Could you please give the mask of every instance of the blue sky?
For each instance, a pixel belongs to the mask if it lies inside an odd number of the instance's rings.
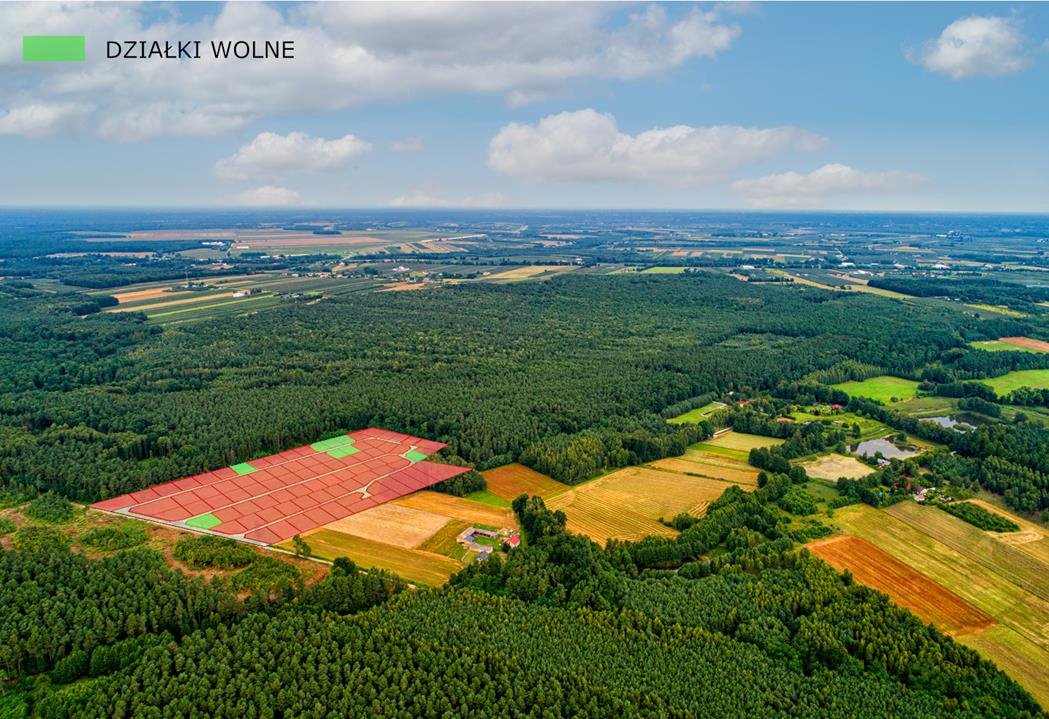
[[[61,6],[45,2],[0,5],[0,152],[6,171],[0,178],[3,205],[198,206],[245,204],[345,207],[424,206],[642,208],[797,208],[1043,212],[1049,210],[1049,5],[924,3],[620,4],[263,5],[182,3]],[[105,39],[261,39],[295,37],[296,60],[240,63],[104,60]],[[90,60],[83,64],[21,63],[21,34],[85,33]]]

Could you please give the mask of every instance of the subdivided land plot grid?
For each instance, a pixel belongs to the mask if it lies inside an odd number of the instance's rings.
[[[92,504],[94,508],[141,519],[185,527],[260,544],[274,544],[469,471],[468,468],[425,461],[445,444],[383,429],[369,428],[224,468],[184,478]]]

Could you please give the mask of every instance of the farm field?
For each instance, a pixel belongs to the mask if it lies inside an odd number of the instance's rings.
[[[991,512],[1002,516],[1012,521],[1020,526],[1020,530],[1015,532],[993,534],[999,541],[1009,544],[1034,557],[1049,566],[1049,529],[1044,525],[1033,522],[989,501],[982,499],[970,499],[971,503],[978,505]]]
[[[997,340],[974,341],[969,343],[974,348],[986,351],[1021,351],[1033,353],[1048,351],[1025,346],[1005,341],[1005,338]]]
[[[362,278],[308,277],[292,277],[281,274],[266,273],[262,274],[206,279],[207,289],[180,292],[171,281],[134,286],[119,294],[124,298],[118,306],[104,310],[108,312],[144,312],[151,322],[159,324],[172,324],[230,316],[271,308],[293,300],[279,296],[295,294],[314,299],[386,287],[380,279]],[[234,294],[247,289],[257,294],[237,298]]]
[[[624,468],[569,489],[551,498],[547,503],[550,508],[563,510],[568,518],[568,531],[584,534],[602,544],[611,539],[637,540],[647,535],[672,536],[677,533],[659,522],[660,517],[668,519],[683,511],[701,517],[709,504],[734,484],[748,488],[756,486],[756,471],[751,468],[753,481],[737,482],[705,476],[696,476],[674,468],[675,459],[667,459],[647,465]],[[743,470],[729,469],[676,458],[685,466],[704,469],[710,473],[720,471],[743,474]]]
[[[864,505],[855,505],[836,510],[833,522],[849,534],[863,538],[894,558],[906,564],[992,617],[1000,625],[983,633],[960,635],[958,640],[983,652],[1030,691],[1043,704],[1049,703],[1049,676],[1044,669],[1049,663],[1049,602],[1014,582],[1010,577],[1016,574],[1011,555],[1007,559],[999,551],[979,561],[971,556],[977,549],[963,547],[966,551],[960,552],[931,535],[950,523],[962,525],[963,529],[954,528],[947,534],[973,531],[975,535],[986,536],[983,532],[939,510],[912,505],[905,512],[913,519],[919,516],[921,529],[887,512]],[[989,541],[1011,550],[1004,542],[988,537]],[[921,515],[913,515],[914,510],[925,512]],[[935,518],[934,512],[945,516]]]
[[[511,501],[523,493],[540,496],[546,499],[561,492],[566,490],[568,486],[524,465],[517,463],[513,463],[482,472],[488,486],[488,491],[500,498]]]
[[[819,479],[835,481],[841,478],[856,479],[867,476],[876,470],[852,456],[846,456],[834,453],[797,463],[804,468],[809,476]]]
[[[642,270],[641,274],[680,274],[684,272],[685,268],[684,266],[657,266],[651,267]]]
[[[483,278],[484,281],[501,282],[510,282],[544,278],[573,271],[577,267],[573,265],[528,265],[492,274]]]
[[[983,384],[989,385],[999,396],[1004,396],[1022,387],[1026,387],[1034,389],[1044,389],[1049,388],[1049,369],[1034,369],[1014,371],[998,377],[979,380]]]
[[[517,528],[517,522],[512,510],[446,494],[430,491],[419,491],[394,500],[393,504],[443,515],[473,524],[479,523],[499,527]]]
[[[459,571],[463,565],[452,558],[431,552],[426,552],[380,542],[329,529],[321,528],[303,535],[312,550],[313,556],[330,560],[343,556],[348,557],[363,568],[377,568],[393,572],[409,581],[438,587],[445,583],[451,575]],[[291,541],[276,545],[292,552]]]
[[[904,563],[887,554],[866,540],[852,535],[842,535],[816,541],[806,546],[811,552],[841,571],[848,569],[859,582],[888,594],[896,604],[908,609],[924,620],[932,623],[953,636],[977,632],[993,627],[996,623],[990,616]]]
[[[697,444],[690,448],[735,459],[746,462],[751,449],[765,447],[776,446],[782,444],[784,440],[780,439],[742,433],[729,430],[720,433],[711,439]]]
[[[876,420],[849,412],[842,411],[820,414],[811,411],[801,410],[791,413],[791,417],[800,422],[829,420],[833,423],[851,429],[853,425],[858,425],[860,429],[860,440],[873,439],[883,437],[893,432],[890,427]]]
[[[677,416],[666,420],[673,424],[697,423],[704,419],[714,412],[727,406],[723,403],[714,401],[702,407],[696,408]]]
[[[885,404],[889,404],[894,400],[906,400],[915,397],[917,393],[918,382],[888,375],[884,375],[860,381],[852,381],[831,385],[836,389],[842,390],[850,395],[877,400]]]
[[[979,303],[966,303],[965,306],[974,309],[994,314],[998,314],[1018,318],[1022,318],[1027,316],[1025,313],[1002,306]]]
[[[335,531],[406,548],[414,548],[425,542],[450,521],[449,517],[434,513],[387,503],[335,521],[325,525],[324,529]]]

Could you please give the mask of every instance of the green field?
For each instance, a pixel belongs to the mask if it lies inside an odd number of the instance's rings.
[[[919,382],[886,375],[874,377],[859,382],[853,381],[831,385],[836,389],[845,391],[848,395],[873,399],[889,405],[894,399],[898,401],[910,399],[916,396]]]
[[[983,384],[989,385],[999,396],[1004,396],[1022,387],[1037,389],[1044,389],[1049,388],[1049,369],[1036,369],[1015,371],[999,377],[981,380]]]
[[[1039,354],[1042,353],[1038,350],[1023,347],[1010,343],[1005,342],[998,340],[988,340],[986,341],[975,341],[968,343],[974,348],[986,351],[1017,351]]]
[[[701,407],[694,409],[675,417],[668,419],[667,421],[674,424],[697,423],[704,419],[714,412],[727,406],[723,403],[715,401]]]
[[[647,268],[641,271],[642,274],[679,274],[684,272],[685,268],[684,266],[657,266]]]

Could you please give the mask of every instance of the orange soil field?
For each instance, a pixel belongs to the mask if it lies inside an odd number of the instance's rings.
[[[191,293],[187,291],[177,292],[171,292],[168,287],[153,288],[113,294],[112,296],[121,304],[158,297],[162,297],[183,296]]]
[[[429,539],[452,520],[447,516],[417,509],[386,503],[330,523],[323,528],[405,548],[417,547]]]
[[[1049,353],[1049,342],[1043,341],[1021,336],[1017,337],[1001,337],[1000,341],[1020,347]]]
[[[394,500],[393,504],[425,511],[473,523],[480,523],[503,528],[517,528],[517,523],[512,511],[508,508],[501,508],[479,502],[430,491],[420,491]]]
[[[997,624],[992,618],[957,595],[859,537],[843,535],[817,541],[807,545],[810,551],[839,570],[848,569],[859,582],[889,595],[895,603],[908,609],[924,620],[955,636],[974,633],[989,629]]]
[[[547,498],[567,489],[567,486],[547,476],[519,463],[513,463],[485,471],[481,473],[487,482],[489,491],[502,498],[511,501],[522,493]]]

